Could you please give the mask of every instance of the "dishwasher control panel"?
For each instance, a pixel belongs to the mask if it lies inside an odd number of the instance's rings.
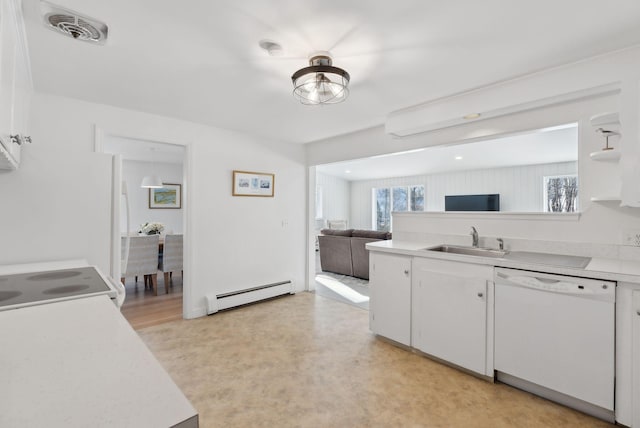
[[[495,273],[495,282],[499,283],[545,291],[580,296],[613,302],[615,299],[615,282],[553,274],[526,271],[504,268],[496,268]]]

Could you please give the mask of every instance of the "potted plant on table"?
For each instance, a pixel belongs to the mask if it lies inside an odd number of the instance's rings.
[[[163,224],[159,222],[149,222],[142,224],[139,233],[145,234],[146,235],[150,235],[159,234],[164,231],[164,227],[165,228]]]

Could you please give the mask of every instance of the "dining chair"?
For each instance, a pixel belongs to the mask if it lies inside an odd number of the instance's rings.
[[[151,286],[157,296],[157,283],[159,240],[159,235],[149,235],[147,236],[129,236],[130,241],[129,256],[124,264],[124,248],[127,237],[121,237],[121,242],[123,265],[123,270],[121,274],[121,280],[124,285],[126,277],[144,275],[150,277]]]
[[[175,271],[180,271],[182,276],[183,266],[183,234],[177,234],[175,235],[165,235],[164,240],[164,247],[162,256],[159,258],[158,269],[164,273],[164,277],[165,291],[168,293],[169,286],[172,279],[172,273]]]

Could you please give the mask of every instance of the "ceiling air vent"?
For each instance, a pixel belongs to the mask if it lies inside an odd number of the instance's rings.
[[[108,33],[108,29],[107,25],[93,18],[88,17],[71,10],[43,1],[41,1],[41,8],[45,26],[50,29],[75,39],[103,45],[106,41]]]

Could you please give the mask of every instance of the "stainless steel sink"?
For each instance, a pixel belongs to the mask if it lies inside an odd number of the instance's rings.
[[[584,269],[592,259],[588,257],[575,256],[567,255],[542,253],[519,251],[509,251],[496,249],[450,245],[446,245],[442,244],[434,247],[424,248],[424,250],[456,254],[496,258],[503,258],[508,260],[536,264],[573,268]]]
[[[583,269],[588,265],[591,260],[590,257],[575,256],[569,255],[531,252],[519,251],[514,251],[508,253],[505,257],[505,259],[530,263],[564,267]]]
[[[470,247],[449,245],[438,245],[440,246],[425,248],[425,250],[432,251],[465,255],[479,256],[484,257],[503,258],[507,253],[507,251],[495,249],[474,247]]]

